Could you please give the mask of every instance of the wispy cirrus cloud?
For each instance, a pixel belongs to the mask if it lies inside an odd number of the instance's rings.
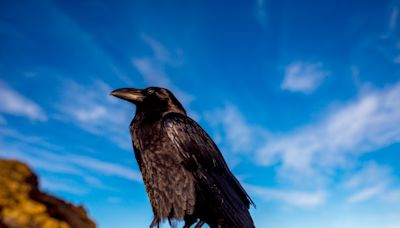
[[[236,106],[227,103],[224,107],[213,110],[205,113],[205,119],[208,123],[214,130],[214,136],[220,144],[230,151],[235,152],[248,153],[253,151],[260,143],[260,139],[266,136],[266,131],[263,129],[254,125],[249,124],[243,115]]]
[[[398,26],[397,26],[399,22],[399,5],[397,5],[395,4],[391,9],[389,14],[388,15],[387,33],[381,37],[384,38],[388,38],[394,35],[395,35],[396,31],[398,31]]]
[[[134,66],[143,77],[144,80],[148,85],[165,87],[171,89],[181,102],[186,106],[187,106],[194,100],[194,96],[184,91],[177,86],[168,76],[165,70],[167,66],[171,67],[175,67],[179,66],[182,62],[182,58],[179,51],[173,54],[163,45],[158,41],[151,37],[145,34],[142,34],[141,37],[144,42],[150,47],[153,52],[153,55],[148,57],[139,57],[133,58],[132,62]]]
[[[383,194],[381,198],[385,201],[390,203],[394,203],[396,204],[400,202],[400,188],[398,187],[393,189],[392,189],[388,191],[384,194]]]
[[[69,161],[71,163],[78,166],[83,167],[97,173],[100,173],[106,175],[114,176],[126,179],[133,180],[140,182],[142,181],[142,178],[140,173],[136,171],[133,170],[133,168],[127,167],[120,165],[108,162],[103,161],[90,157],[86,156],[72,155],[68,155],[67,158]]]
[[[394,61],[395,64],[400,64],[400,55],[399,55],[395,57],[393,61]]]
[[[370,48],[374,48],[378,54],[379,52],[378,58],[388,60],[393,64],[398,64],[400,61],[400,38],[399,40],[400,31],[399,27],[400,21],[399,11],[400,5],[398,1],[394,1],[388,13],[386,13],[382,21],[387,24],[386,31],[382,34],[378,34],[374,36],[367,36],[366,41],[360,43],[360,48],[355,50],[360,51],[360,55],[365,55],[365,53],[368,53]],[[369,65],[364,67],[369,69]],[[364,50],[367,49],[368,51]]]
[[[142,33],[141,36],[142,40],[152,49],[155,60],[156,59],[161,63],[167,63],[172,61],[172,57],[170,53],[165,46],[155,39],[151,37],[146,34]]]
[[[42,147],[44,147],[54,149],[59,149],[60,147],[51,143],[48,142],[47,138],[33,135],[27,135],[23,134],[16,130],[10,127],[4,126],[6,127],[0,127],[0,133],[3,138],[13,139],[22,143],[26,143],[38,145]]]
[[[43,153],[32,153],[33,148],[30,148],[31,146],[21,144],[17,145],[0,141],[0,157],[5,158],[12,159],[16,159],[20,161],[24,162],[28,164],[35,169],[45,171],[52,173],[63,174],[77,175],[81,175],[83,173],[78,168],[66,163],[59,162],[60,159],[50,159],[46,157]]]
[[[32,120],[43,121],[47,121],[47,116],[43,109],[37,104],[17,91],[8,86],[4,81],[0,81],[0,112],[12,115],[25,117]]]
[[[396,179],[393,176],[389,167],[381,165],[371,161],[363,165],[361,169],[357,171],[350,176],[347,176],[345,180],[342,185],[344,189],[352,192],[349,196],[346,201],[349,203],[360,203],[372,199],[377,198],[384,201],[383,195],[389,195],[393,190],[392,182]]]
[[[0,125],[3,125],[7,123],[6,119],[2,116],[0,114]]]
[[[361,169],[357,171],[350,176],[347,176],[345,181],[341,184],[344,188],[350,190],[369,187],[372,186],[387,186],[392,180],[392,176],[390,168],[385,166],[380,165],[375,162],[369,162],[364,164]]]
[[[400,64],[400,40],[399,38],[400,30],[398,27],[400,23],[400,19],[399,12],[400,4],[397,2],[391,9],[389,16],[388,26],[388,30],[387,34],[383,35],[382,38],[389,40],[390,44],[391,44],[388,49],[385,45],[380,45],[378,46],[382,49],[381,51],[388,57],[392,60],[394,64]]]
[[[255,16],[258,22],[261,26],[265,26],[267,23],[267,13],[266,4],[266,0],[256,0],[255,3],[256,3],[255,10]]]
[[[60,112],[59,119],[73,123],[82,129],[91,133],[102,136],[114,142],[120,147],[124,149],[131,150],[131,142],[129,134],[129,124],[133,116],[133,107],[123,106],[120,101],[109,95],[113,88],[101,81],[96,81],[90,85],[82,85],[72,81],[67,81],[65,85],[60,103],[58,103],[56,107]]]
[[[347,202],[352,203],[357,203],[362,202],[381,194],[384,192],[384,186],[380,185],[376,185],[378,186],[373,186],[363,189],[356,193],[350,196],[347,200]]]
[[[322,205],[326,200],[328,194],[324,191],[320,190],[312,192],[310,192],[291,190],[279,189],[267,188],[251,185],[246,185],[246,189],[253,195],[258,197],[263,200],[268,201],[276,201],[283,202],[290,205],[305,208],[313,208]]]
[[[400,141],[400,83],[398,83],[380,90],[373,90],[362,94],[355,100],[326,114],[326,117],[317,122],[306,125],[289,133],[279,134],[270,137],[264,146],[259,149],[256,153],[259,164],[264,165],[280,164],[280,171],[283,176],[289,177],[291,173],[295,172],[297,177],[302,176],[322,176],[327,175],[336,168],[343,167],[348,164],[348,160],[357,157],[364,153],[378,149]]]
[[[131,167],[99,159],[91,156],[77,155],[70,151],[68,154],[50,149],[42,149],[42,144],[36,140],[22,141],[18,139],[29,139],[34,136],[24,135],[24,137],[20,137],[21,133],[16,134],[10,134],[6,135],[0,134],[0,157],[4,158],[21,160],[37,170],[44,171],[51,174],[61,174],[74,176],[83,180],[87,184],[81,188],[86,190],[81,192],[79,189],[80,194],[86,192],[92,187],[104,189],[113,189],[98,178],[102,177],[116,177],[131,181],[142,182],[142,180],[140,172]],[[45,174],[42,178],[45,181],[55,181],[49,179]],[[56,185],[55,188],[62,188],[66,186]],[[51,189],[51,186],[47,185],[50,190],[61,190],[59,189]],[[71,190],[70,193],[78,193]],[[63,191],[67,191],[69,189],[63,189]],[[16,139],[15,135],[19,135]]]
[[[391,33],[395,32],[398,27],[397,27],[399,20],[399,6],[394,6],[391,11],[389,19],[389,25],[388,23],[389,32]]]
[[[265,195],[283,202],[295,201],[296,197],[307,199],[311,205],[324,204],[327,191],[321,190],[311,191],[309,199],[307,194],[296,194],[305,189],[323,189],[330,185],[333,178],[341,178],[338,170],[350,173],[342,184],[343,190],[347,195],[346,201],[350,203],[360,203],[376,197],[382,200],[380,193],[396,196],[392,189],[396,187],[392,184],[393,178],[389,168],[375,163],[367,163],[358,169],[354,168],[354,163],[362,154],[380,149],[400,141],[400,82],[381,89],[372,89],[366,90],[353,100],[328,111],[324,117],[312,123],[307,124],[289,132],[277,133],[271,132],[264,128],[260,128],[249,123],[236,106],[230,104],[205,114],[205,118],[213,129],[214,137],[218,143],[228,151],[235,152],[245,152],[254,158],[254,162],[262,166],[274,166],[277,176],[273,178],[285,186],[292,186],[294,192],[286,192],[276,193],[273,189],[255,188],[255,195]],[[303,190],[297,192],[296,187]],[[303,202],[297,202],[300,206]],[[312,195],[320,197],[313,198]]]
[[[136,68],[139,72],[144,78],[145,81],[149,84],[159,86],[168,87],[172,87],[172,83],[160,65],[152,61],[155,61],[149,58],[144,57],[142,58],[137,58],[133,60],[133,63]]]
[[[76,195],[83,195],[87,194],[89,190],[88,189],[81,186],[77,186],[76,184],[72,183],[66,183],[65,180],[61,181],[52,179],[42,178],[40,182],[40,187],[47,191],[59,192],[63,192],[70,193]]]
[[[329,73],[323,69],[322,63],[293,62],[287,66],[286,65],[284,78],[281,84],[281,89],[286,90],[293,92],[298,92],[302,93],[309,94],[315,91]]]
[[[11,158],[26,162],[36,169],[46,171],[52,173],[60,173],[64,174],[75,175],[86,178],[85,173],[86,175],[88,171],[92,173],[108,176],[118,177],[129,180],[133,180],[138,182],[142,181],[140,173],[132,168],[122,165],[110,162],[100,160],[96,158],[88,156],[74,155],[64,154],[48,151],[36,149],[32,146],[14,145],[8,145],[0,140],[0,156],[6,158]],[[87,178],[88,182],[94,183],[94,179]]]

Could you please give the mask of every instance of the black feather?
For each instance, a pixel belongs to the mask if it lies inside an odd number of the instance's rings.
[[[168,220],[172,226],[179,220],[185,220],[185,227],[189,227],[197,222],[196,227],[200,227],[205,222],[212,228],[221,227],[246,228],[255,227],[249,212],[249,207],[253,202],[229,169],[221,153],[218,148],[209,136],[195,121],[188,117],[182,106],[172,93],[166,89],[153,87],[144,90],[132,89],[121,89],[113,91],[113,95],[131,102],[137,106],[136,114],[130,125],[130,130],[136,158],[140,168],[153,211],[154,217],[151,227],[158,226],[160,222]]]
[[[176,148],[176,152],[180,154],[184,165],[186,169],[191,171],[196,182],[199,186],[198,194],[205,200],[203,207],[206,206],[205,211],[214,209],[218,219],[223,219],[228,227],[254,227],[251,217],[248,211],[250,203],[254,204],[248,195],[229,169],[221,153],[215,144],[204,130],[194,121],[188,117],[179,113],[169,113],[163,119],[163,130],[166,132]],[[203,219],[208,222],[208,218]]]

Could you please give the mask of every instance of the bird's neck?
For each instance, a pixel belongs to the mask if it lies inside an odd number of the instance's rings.
[[[162,117],[162,112],[146,112],[139,109],[138,109],[132,122],[135,123],[137,123],[141,125],[146,124],[152,124],[159,121]]]
[[[146,108],[141,107],[137,107],[136,113],[135,115],[135,119],[148,122],[149,121],[158,121],[162,119],[166,114],[171,113],[179,113],[185,115],[186,115],[186,113],[184,109],[176,106],[174,105],[169,105],[167,108],[163,107],[159,107],[148,109],[150,108],[144,107]]]

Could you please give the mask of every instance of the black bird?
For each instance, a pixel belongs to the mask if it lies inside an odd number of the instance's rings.
[[[205,222],[212,228],[244,228],[255,227],[249,212],[249,207],[253,202],[229,169],[221,153],[211,138],[196,122],[186,115],[186,111],[174,95],[167,89],[155,87],[143,89],[123,88],[112,91],[112,95],[130,102],[136,105],[136,113],[130,125],[130,130],[136,159],[142,174],[148,196],[153,210],[154,218],[150,227],[159,227],[159,223],[168,219],[170,225],[175,226],[177,220],[184,220],[186,228],[196,223],[195,227],[201,227]]]

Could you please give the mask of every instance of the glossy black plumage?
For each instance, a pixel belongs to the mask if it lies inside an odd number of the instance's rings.
[[[169,90],[161,88],[152,87],[143,90],[131,89],[121,89],[113,91],[113,95],[131,102],[137,106],[136,114],[130,125],[130,129],[136,158],[139,165],[150,201],[153,209],[154,219],[150,227],[157,226],[162,221],[167,219],[172,223],[177,220],[185,220],[185,227],[189,227],[193,224],[197,223],[196,227],[200,227],[205,222],[211,227],[255,227],[248,210],[252,201],[238,181],[231,172],[218,148],[206,132],[193,120],[187,116],[183,107]]]

